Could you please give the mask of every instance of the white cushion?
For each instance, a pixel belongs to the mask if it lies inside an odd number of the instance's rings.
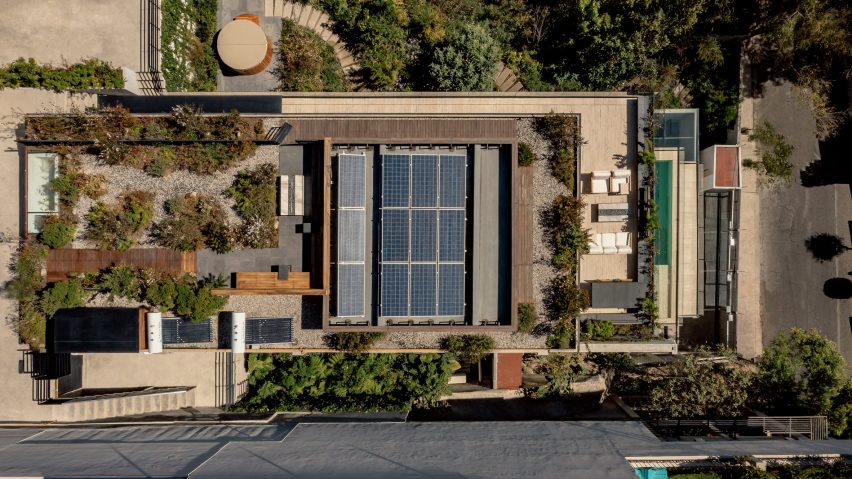
[[[603,249],[603,254],[617,254],[616,242],[616,238],[614,233],[603,233],[601,237],[601,245]]]
[[[592,178],[591,183],[591,193],[596,194],[607,193],[609,192],[606,179],[598,179]]]
[[[597,234],[593,235],[590,241],[589,246],[589,254],[603,254],[603,249],[601,245],[600,246],[601,240],[601,234]]]
[[[599,170],[597,171],[593,171],[591,174],[592,178],[607,178],[611,176],[611,172],[609,171],[605,171]]]
[[[616,234],[616,246],[618,254],[632,254],[632,248],[630,244],[630,232],[620,232]]]
[[[612,177],[617,178],[629,178],[631,175],[631,170],[614,170],[612,173]]]

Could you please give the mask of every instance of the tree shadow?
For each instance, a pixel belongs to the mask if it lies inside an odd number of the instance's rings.
[[[850,153],[852,146],[852,122],[847,121],[845,125],[832,137],[819,143],[820,159],[812,162],[799,172],[802,186],[807,187],[825,186],[835,184],[852,184],[852,157]]]
[[[815,259],[821,263],[832,260],[837,256],[849,249],[843,242],[840,237],[826,233],[819,233],[811,236],[805,240],[805,246]]]
[[[823,291],[826,296],[833,299],[848,299],[852,298],[852,281],[846,278],[832,278],[824,282]]]

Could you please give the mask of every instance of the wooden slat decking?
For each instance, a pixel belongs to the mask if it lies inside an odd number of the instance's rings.
[[[89,249],[58,249],[49,251],[47,261],[47,281],[59,281],[68,278],[70,273],[96,272],[115,265],[123,264],[147,270],[180,276],[185,273],[196,272],[196,252],[179,252],[168,249],[156,248],[146,248],[122,251]]]
[[[307,272],[290,272],[287,280],[278,280],[278,272],[236,272],[236,284],[234,289],[215,289],[210,292],[215,295],[322,295],[327,294],[321,289],[311,288],[311,274]]]
[[[513,271],[512,284],[512,294],[514,298],[515,308],[517,303],[534,303],[532,271],[533,257],[532,231],[537,227],[533,207],[533,167],[517,167],[514,176],[512,202],[512,267]]]
[[[287,121],[293,127],[287,137],[289,142],[321,140],[331,138],[335,144],[346,143],[364,144],[369,143],[392,144],[424,143],[433,144],[460,143],[510,143],[516,141],[516,121],[503,119],[482,119],[472,120],[450,119],[303,119]]]

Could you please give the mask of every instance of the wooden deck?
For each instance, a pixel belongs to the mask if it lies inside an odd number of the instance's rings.
[[[47,282],[60,281],[66,279],[73,273],[96,272],[112,266],[122,264],[142,269],[179,276],[185,273],[196,272],[196,252],[179,252],[168,249],[156,248],[146,248],[122,251],[90,249],[58,249],[49,251],[47,261]]]
[[[278,272],[236,272],[236,284],[234,289],[213,289],[211,294],[218,295],[324,295],[324,290],[311,288],[311,274],[307,272],[290,272],[287,280],[278,280]]]
[[[517,167],[514,178],[512,205],[512,268],[513,272],[511,284],[514,310],[517,303],[530,303],[534,301],[532,273],[533,257],[532,231],[537,227],[533,207],[533,167]]]
[[[325,138],[331,138],[335,144],[346,143],[364,144],[369,143],[392,144],[424,143],[431,144],[460,143],[511,143],[516,141],[516,121],[503,119],[481,119],[473,120],[451,119],[301,119],[288,121],[292,128],[287,137],[289,142],[300,141],[321,140]]]

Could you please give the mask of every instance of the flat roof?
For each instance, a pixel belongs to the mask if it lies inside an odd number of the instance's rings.
[[[138,353],[140,349],[140,310],[136,308],[85,308],[60,309],[49,321],[47,342],[53,353],[80,353],[127,352]]]
[[[715,150],[715,187],[737,188],[741,187],[739,175],[739,146],[730,146],[716,145]]]

